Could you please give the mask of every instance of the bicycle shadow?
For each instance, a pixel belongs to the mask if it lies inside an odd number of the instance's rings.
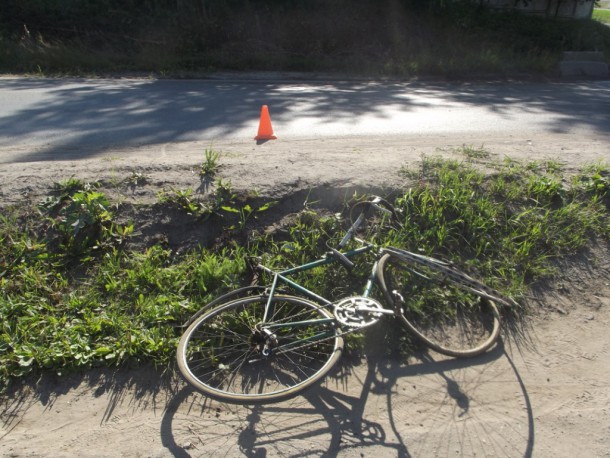
[[[329,375],[323,384],[310,389],[296,398],[277,404],[249,407],[231,406],[210,401],[189,388],[183,388],[169,403],[162,419],[161,428],[162,444],[175,456],[213,456],[220,451],[255,457],[271,455],[302,456],[334,456],[345,451],[387,454],[403,457],[454,454],[469,455],[487,452],[527,457],[532,455],[535,433],[532,408],[527,391],[512,359],[502,342],[489,352],[469,360],[443,359],[425,352],[409,360],[407,364],[381,357],[377,349],[367,350],[365,363],[359,366],[345,362]],[[506,418],[506,411],[519,412],[518,418]]]

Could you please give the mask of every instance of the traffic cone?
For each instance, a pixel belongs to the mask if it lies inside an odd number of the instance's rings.
[[[258,134],[255,138],[255,140],[266,140],[277,139],[277,137],[273,135],[273,131],[267,105],[263,105],[261,109],[260,121],[258,130]]]

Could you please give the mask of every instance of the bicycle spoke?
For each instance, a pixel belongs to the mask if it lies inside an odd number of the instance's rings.
[[[402,311],[400,318],[410,332],[422,342],[436,351],[450,356],[461,357],[474,356],[483,352],[492,346],[499,336],[500,322],[498,310],[494,303],[488,299],[488,295],[469,287],[475,281],[466,275],[453,269],[450,277],[447,266],[427,258],[416,256],[412,259],[403,253],[397,255],[390,251],[379,262],[378,274],[382,288],[388,300],[396,304]],[[457,279],[467,279],[470,284],[466,285]]]
[[[179,366],[185,378],[203,392],[220,399],[244,403],[280,400],[305,388],[323,376],[339,357],[343,342],[336,331],[330,332],[329,322],[332,318],[329,312],[315,304],[305,300],[288,296],[275,296],[269,305],[271,307],[267,323],[261,323],[267,307],[267,298],[259,296],[241,299],[221,305],[198,318],[184,334],[178,347]],[[310,339],[323,332],[324,341]]]

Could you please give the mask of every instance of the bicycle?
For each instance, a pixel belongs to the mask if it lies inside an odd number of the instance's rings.
[[[215,299],[191,318],[177,348],[177,363],[182,376],[195,388],[213,399],[238,404],[256,404],[282,401],[295,395],[322,379],[340,358],[344,345],[344,336],[375,324],[384,316],[392,316],[400,320],[413,335],[430,348],[444,355],[455,357],[471,357],[481,354],[493,346],[500,334],[501,318],[497,303],[511,307],[512,301],[444,261],[392,247],[380,247],[355,236],[371,209],[378,211],[395,221],[399,220],[397,212],[390,203],[378,196],[358,203],[352,209],[360,212],[339,243],[320,258],[308,263],[281,271],[274,270],[259,263],[256,270],[271,275],[273,281],[267,285],[241,288]],[[289,278],[293,274],[336,263],[352,269],[354,264],[350,259],[373,252],[374,260],[362,294],[334,301],[324,298]],[[371,296],[375,285],[379,288],[387,306]],[[349,241],[358,244],[355,248],[346,250]],[[287,293],[281,285],[290,289]]]

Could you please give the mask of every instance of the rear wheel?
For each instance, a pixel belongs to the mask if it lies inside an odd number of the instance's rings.
[[[204,313],[192,322],[181,338],[177,350],[178,367],[187,381],[206,395],[221,401],[244,404],[251,404],[281,401],[294,395],[321,379],[333,366],[341,355],[343,344],[331,313],[317,304],[301,298],[277,295],[272,298],[269,308],[266,296],[246,297],[222,304]]]
[[[500,316],[496,304],[485,296],[484,292],[479,293],[475,290],[460,283],[460,278],[471,279],[467,275],[445,265],[436,265],[428,258],[427,264],[390,254],[386,254],[380,259],[377,274],[384,293],[389,301],[401,307],[400,318],[411,333],[433,350],[446,355],[456,357],[469,357],[481,354],[494,345],[500,334]]]

